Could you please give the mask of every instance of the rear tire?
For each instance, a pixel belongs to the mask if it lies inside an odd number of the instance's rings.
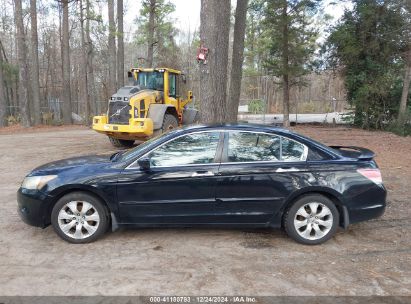
[[[284,215],[284,227],[287,234],[294,240],[300,243],[310,245],[314,245],[323,243],[332,238],[338,229],[339,219],[339,214],[337,209],[333,202],[325,196],[318,194],[309,194],[301,197],[293,203]]]
[[[111,137],[109,137],[109,139],[112,145],[118,148],[129,148],[133,147],[135,141],[133,140],[124,140]]]
[[[178,127],[178,121],[176,117],[174,115],[165,113],[163,121],[161,128],[153,131],[153,137],[157,136],[163,133]]]
[[[70,243],[79,244],[93,242],[101,236],[107,231],[109,224],[108,211],[104,204],[96,197],[85,192],[72,192],[59,199],[53,208],[51,215],[51,223],[55,231],[61,238]]]

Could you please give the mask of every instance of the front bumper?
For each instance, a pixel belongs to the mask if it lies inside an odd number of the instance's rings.
[[[115,124],[111,124],[107,123],[107,116],[95,116],[93,119],[93,124],[92,128],[96,131],[107,135],[115,138],[128,140],[133,139],[138,139],[145,138],[149,137],[153,135],[153,123],[152,119],[148,118],[142,118],[130,119],[129,124],[125,125]]]
[[[17,193],[18,213],[20,217],[25,223],[29,225],[43,228],[47,227],[50,223],[50,214],[51,210],[50,205],[52,197],[45,194],[39,191],[35,190],[29,190],[20,188]]]

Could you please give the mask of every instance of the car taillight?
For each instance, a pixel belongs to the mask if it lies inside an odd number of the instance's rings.
[[[357,172],[372,181],[378,185],[382,184],[382,178],[381,173],[379,169],[358,169]]]

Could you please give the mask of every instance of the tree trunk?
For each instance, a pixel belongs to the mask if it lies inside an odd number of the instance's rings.
[[[289,114],[289,76],[288,72],[289,68],[289,53],[288,46],[289,48],[288,37],[288,17],[287,8],[288,10],[287,0],[284,0],[282,13],[283,31],[283,44],[282,48],[283,48],[282,52],[283,68],[284,73],[283,74],[283,127],[290,127]]]
[[[228,56],[231,6],[229,0],[201,0],[201,13],[200,40],[202,45],[208,49],[207,61],[206,64],[200,63],[200,94],[199,98],[200,102],[200,120],[204,123],[223,122],[225,119],[225,115],[227,107],[226,100]]]
[[[289,115],[289,79],[288,74],[284,74],[283,77],[282,85],[283,87],[283,125],[284,127],[288,127],[290,126]]]
[[[118,87],[123,87],[124,85],[125,72],[124,69],[124,35],[123,14],[123,0],[117,0],[117,27],[118,25],[117,38],[118,45],[117,54],[117,77]]]
[[[237,3],[235,15],[234,36],[233,43],[233,49],[231,69],[230,83],[230,87],[228,99],[228,103],[226,116],[226,120],[233,122],[237,121],[239,101],[240,101],[241,86],[242,76],[242,69],[244,57],[244,44],[246,24],[247,12],[248,0],[237,0]]]
[[[87,52],[87,72],[88,86],[89,102],[91,115],[95,115],[99,113],[97,113],[96,98],[95,81],[93,63],[93,48],[92,41],[90,35],[90,20],[91,16],[90,9],[90,0],[86,0],[86,28],[85,32],[86,36]]]
[[[108,87],[109,91],[108,93],[110,96],[116,92],[117,85],[116,82],[116,76],[117,72],[116,67],[116,48],[115,35],[116,31],[114,15],[114,0],[108,0],[108,7],[109,27],[108,44],[109,74],[108,72],[109,77],[108,81],[109,81]]]
[[[407,53],[405,72],[405,74],[403,82],[403,87],[400,105],[399,110],[398,119],[401,123],[406,118],[407,106],[407,104],[409,93],[411,78],[411,48]]]
[[[18,89],[18,99],[20,111],[21,118],[21,122],[24,127],[28,127],[31,126],[28,98],[28,85],[27,64],[25,38],[23,18],[22,9],[22,0],[14,0],[15,10],[15,19],[17,35],[16,39],[17,41],[17,50],[19,70]]]
[[[256,23],[254,14],[250,14],[249,19],[249,29],[247,32],[248,38],[247,36],[248,41],[247,46],[249,49],[249,53],[246,59],[247,67],[250,68],[254,69],[255,65],[255,56],[254,52],[255,42],[256,32],[255,34],[256,28],[255,23]]]
[[[79,89],[80,93],[79,100],[80,104],[84,106],[84,113],[85,121],[86,125],[89,125],[90,117],[90,109],[88,95],[87,63],[87,48],[85,40],[84,24],[83,1],[79,0],[80,19],[81,41],[81,60],[79,72],[80,76],[80,80]]]
[[[148,35],[148,39],[147,60],[147,67],[152,68],[153,66],[153,62],[154,44],[154,40],[155,22],[156,4],[156,0],[150,0],[149,14]]]
[[[37,19],[37,0],[30,0],[30,7],[31,29],[31,45],[30,60],[32,65],[31,70],[31,80],[33,107],[33,115],[34,125],[37,125],[41,123],[40,95],[39,69],[38,48],[38,42]]]
[[[62,35],[62,68],[63,90],[63,124],[72,124],[72,108],[71,93],[70,72],[71,70],[70,65],[70,61],[69,28],[69,17],[68,0],[62,0],[63,12]]]
[[[4,59],[3,61],[3,56],[0,52],[0,127],[3,127],[7,125],[6,116],[6,109],[7,105],[6,100],[6,89],[4,81],[3,71],[3,67]]]

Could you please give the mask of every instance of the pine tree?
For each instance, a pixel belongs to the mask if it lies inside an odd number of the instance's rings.
[[[270,75],[281,77],[282,81],[283,97],[283,126],[289,127],[289,113],[290,101],[289,94],[291,86],[298,84],[300,77],[306,74],[310,71],[310,61],[312,61],[315,50],[315,41],[318,35],[318,31],[311,26],[313,22],[313,18],[318,9],[320,4],[320,0],[271,0],[265,2],[264,9],[264,19],[263,24],[268,38],[267,51],[267,57],[264,61],[264,65]]]
[[[402,70],[403,65],[401,57],[404,52],[404,39],[406,27],[401,11],[394,1],[355,0],[353,10],[346,11],[342,19],[332,30],[327,42],[326,47],[330,64],[341,67],[344,74],[348,101],[354,108],[354,124],[366,128],[381,128],[394,117],[398,110],[398,106],[401,94],[401,88],[403,83]]]
[[[143,0],[139,18],[137,20],[138,28],[139,30],[136,37],[137,43],[147,45],[146,67],[152,68],[161,65],[169,66],[169,63],[173,63],[173,67],[178,68],[175,64],[175,59],[169,57],[174,53],[175,49],[174,37],[176,36],[177,32],[171,20],[171,15],[175,10],[175,5],[171,2],[167,0]]]

